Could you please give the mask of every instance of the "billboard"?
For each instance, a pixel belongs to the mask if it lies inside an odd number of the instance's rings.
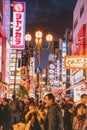
[[[25,42],[24,38],[25,32],[25,3],[23,2],[13,2],[13,38],[12,49],[24,49],[25,47]]]
[[[87,69],[87,56],[85,55],[68,55],[64,57],[64,67],[67,69]]]

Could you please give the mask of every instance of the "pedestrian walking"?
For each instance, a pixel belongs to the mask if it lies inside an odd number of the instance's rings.
[[[73,118],[73,112],[74,108],[73,104],[69,103],[66,105],[66,108],[64,112],[64,130],[72,130],[72,126]]]
[[[3,130],[10,130],[11,126],[10,127],[11,117],[11,110],[9,104],[9,100],[5,98],[3,99],[3,103],[2,116],[2,126]]]
[[[81,97],[81,102],[86,105],[87,108],[87,94],[82,94]]]
[[[29,111],[26,113],[25,118],[27,124],[28,122],[29,124],[29,128],[27,129],[32,130],[41,130],[41,128],[38,120],[37,113],[38,115],[38,110],[34,101],[30,101],[32,102],[29,102],[29,107],[28,105]],[[29,122],[30,122],[31,123],[29,123]]]
[[[10,102],[11,114],[11,119],[12,127],[14,126],[12,125],[19,123],[21,121],[20,117],[21,119],[22,106],[21,102],[17,99],[15,94],[13,94],[12,97],[12,101]]]
[[[71,130],[87,130],[87,115],[86,108],[85,104],[80,103],[80,105],[79,103],[76,109],[76,115],[74,116],[73,123],[73,129]]]
[[[46,121],[45,130],[63,130],[63,122],[61,109],[59,105],[55,102],[55,98],[53,94],[51,93],[47,93],[49,94],[45,95],[45,103],[47,104],[44,106],[48,108],[48,111]]]

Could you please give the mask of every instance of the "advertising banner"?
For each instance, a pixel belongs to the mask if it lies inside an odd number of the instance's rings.
[[[25,42],[24,38],[25,32],[25,3],[23,2],[13,2],[13,38],[12,49],[24,49],[25,47]]]
[[[85,55],[68,55],[64,57],[64,64],[66,69],[78,69],[76,68],[81,69],[87,69],[87,56]]]
[[[62,42],[62,82],[66,82],[66,69],[64,67],[64,57],[67,53],[67,42]]]

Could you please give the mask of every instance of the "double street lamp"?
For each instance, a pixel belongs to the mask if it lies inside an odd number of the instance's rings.
[[[47,50],[50,48],[50,43],[52,42],[53,38],[54,37],[50,34],[46,35],[47,46],[45,47],[43,46],[42,39],[43,33],[41,31],[37,31],[36,33],[35,31],[35,45],[33,47],[30,45],[31,39],[32,41],[32,37],[28,32],[25,36],[25,41],[27,42],[29,50],[30,49],[34,49],[32,50],[36,49],[37,51],[37,67],[40,67],[40,49]],[[41,74],[37,73],[37,87],[40,91],[40,75]],[[38,96],[37,92],[36,91],[36,87],[35,89],[35,95]],[[39,98],[41,99],[41,94],[40,92]]]

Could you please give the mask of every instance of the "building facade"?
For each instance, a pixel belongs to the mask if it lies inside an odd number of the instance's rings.
[[[78,55],[80,56],[87,55],[87,1],[85,0],[78,0],[76,4],[75,8],[73,12],[73,38],[72,51],[72,55]],[[77,69],[73,69],[69,72],[71,72],[71,85],[74,91],[74,98],[75,96],[74,100],[78,102],[80,99],[80,95],[84,93],[87,93],[87,81],[86,83],[87,77],[87,73],[86,69],[81,69],[75,68]]]
[[[0,97],[5,97],[5,96],[7,97],[10,91],[9,90],[9,77],[10,71],[9,71],[10,51],[10,0],[1,0],[0,3],[0,85],[1,83],[0,88]]]

